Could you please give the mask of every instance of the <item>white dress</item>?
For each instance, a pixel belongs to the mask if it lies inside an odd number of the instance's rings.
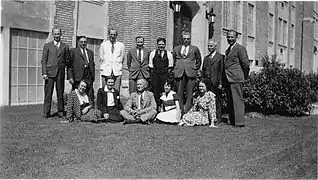
[[[180,113],[177,111],[175,101],[179,99],[176,98],[176,94],[174,91],[170,91],[168,94],[164,93],[162,93],[162,95],[160,98],[160,100],[163,106],[163,112],[160,112],[157,116],[157,120],[170,123],[179,123],[180,119]]]

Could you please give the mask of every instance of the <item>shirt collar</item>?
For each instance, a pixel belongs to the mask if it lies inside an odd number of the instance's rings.
[[[210,57],[213,58],[215,56],[216,52],[215,50],[211,55]]]
[[[109,92],[114,93],[116,91],[113,89],[109,90],[107,86],[105,86],[104,89],[105,92]]]

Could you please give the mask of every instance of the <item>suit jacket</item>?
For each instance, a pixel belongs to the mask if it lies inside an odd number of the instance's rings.
[[[137,50],[137,48],[134,48],[130,49],[127,55],[127,64],[129,71],[129,79],[149,78],[150,78],[150,70],[148,64],[149,64],[149,60],[150,52],[148,49],[144,48],[143,51],[143,60],[141,63],[138,59]]]
[[[225,76],[230,83],[239,83],[244,82],[244,80],[248,78],[249,71],[250,69],[249,64],[249,60],[246,48],[237,43],[232,47],[232,48],[224,60]]]
[[[42,75],[48,75],[48,77],[56,77],[58,72],[63,76],[65,75],[65,66],[68,62],[69,58],[69,46],[62,42],[60,42],[60,46],[58,49],[55,45],[53,41],[50,42],[45,44],[43,50],[41,63],[42,65]]]
[[[204,59],[202,69],[202,74],[203,78],[207,78],[210,79],[213,85],[216,86],[222,85],[222,78],[224,62],[224,55],[223,55],[219,53],[217,51],[211,60],[211,55],[207,55]]]
[[[107,97],[107,92],[104,91],[104,87],[98,89],[97,98],[97,108],[104,114],[108,112],[107,101],[108,95]],[[123,106],[120,100],[119,90],[114,89],[114,94],[113,92],[114,98],[115,106],[119,111],[122,110],[123,110]]]
[[[178,45],[180,46],[175,47],[173,51],[174,63],[174,74],[175,78],[179,78],[182,77],[183,73],[185,72],[188,77],[195,77],[197,76],[197,72],[201,66],[201,55],[199,50],[198,47],[190,45],[189,44],[189,49],[188,53],[186,57],[184,57],[181,55],[181,51],[182,45]]]
[[[141,110],[141,114],[144,114],[152,110],[156,110],[157,106],[156,101],[155,101],[153,93],[149,91],[145,90],[144,92],[143,102],[143,106]],[[138,93],[136,92],[132,92],[124,108],[127,112],[130,112],[132,110],[136,110],[138,107]]]
[[[79,47],[78,47],[70,50],[70,64],[67,71],[68,73],[68,79],[72,79],[75,81],[79,81],[83,79],[84,72],[84,68],[87,67],[90,69],[92,77],[92,82],[94,82],[95,78],[95,71],[94,54],[92,50],[87,49],[87,53],[89,60],[90,64],[85,58],[84,55]]]

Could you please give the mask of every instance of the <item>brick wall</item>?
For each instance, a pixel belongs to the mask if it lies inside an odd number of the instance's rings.
[[[75,1],[63,1],[57,0],[55,1],[56,9],[56,13],[54,17],[54,26],[60,27],[62,30],[62,41],[70,46],[72,46],[72,40],[74,32],[74,21],[73,14],[75,6]]]
[[[133,48],[135,45],[135,36],[143,36],[145,39],[145,47],[151,49],[151,50],[156,48],[156,39],[159,37],[166,37],[167,29],[167,2],[163,1],[109,1],[109,27],[117,28],[118,32],[118,40],[125,44],[125,52],[127,53],[129,49]],[[126,59],[125,55],[124,68],[127,68]]]

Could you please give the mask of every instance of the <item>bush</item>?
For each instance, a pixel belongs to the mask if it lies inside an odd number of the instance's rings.
[[[260,112],[264,114],[276,114],[294,116],[299,116],[311,111],[312,107],[312,104],[318,100],[318,78],[317,74],[313,74],[306,75],[297,69],[284,69],[274,56],[271,61],[267,56],[262,59],[263,69],[258,73],[252,72],[248,81],[243,85],[245,106],[247,111],[251,111]]]

